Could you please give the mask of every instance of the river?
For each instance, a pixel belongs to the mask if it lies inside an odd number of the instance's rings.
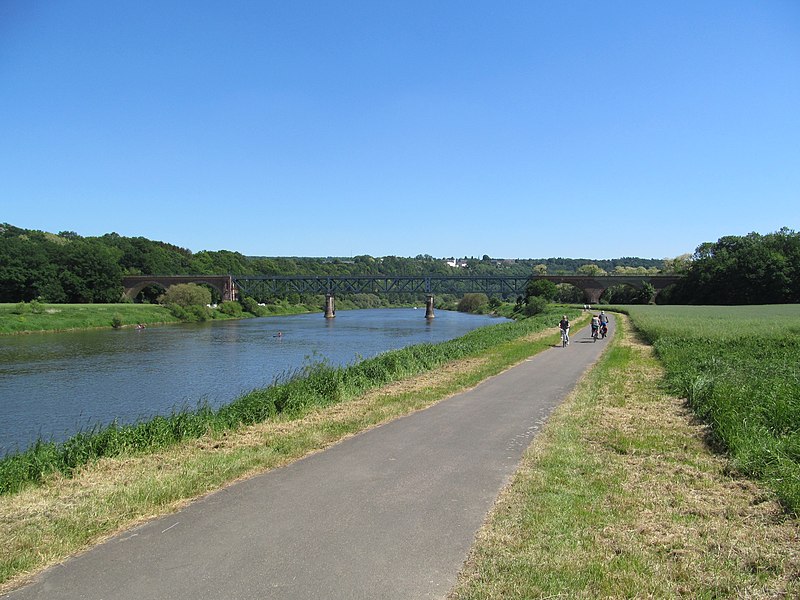
[[[422,309],[370,309],[338,312],[335,319],[324,319],[321,313],[153,327],[142,330],[130,329],[85,331],[0,337],[0,456],[30,447],[37,439],[61,441],[80,431],[112,422],[131,423],[185,407],[193,408],[203,400],[216,407],[310,364],[324,360],[333,365],[346,365],[390,350],[424,342],[434,343],[458,337],[477,327],[497,323],[504,319],[439,310],[435,319],[426,320]]]

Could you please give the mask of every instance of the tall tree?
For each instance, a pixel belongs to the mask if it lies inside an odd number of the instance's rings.
[[[800,267],[800,235],[785,228],[775,233],[764,236],[757,233],[751,233],[745,236],[725,236],[714,242],[706,242],[697,247],[686,275],[673,296],[675,301],[699,304],[761,304],[795,302],[800,301],[798,274]]]

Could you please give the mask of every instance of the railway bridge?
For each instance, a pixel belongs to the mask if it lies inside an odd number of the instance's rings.
[[[453,275],[349,275],[321,276],[193,275],[168,276],[140,275],[123,277],[123,285],[126,296],[132,299],[146,286],[157,285],[166,288],[177,283],[204,283],[218,290],[223,300],[235,300],[241,295],[262,299],[272,296],[284,296],[292,293],[326,295],[325,316],[331,319],[335,314],[334,298],[338,295],[362,293],[391,294],[396,293],[426,294],[426,317],[433,317],[433,301],[436,294],[458,294],[482,292],[488,295],[523,296],[530,281],[545,279],[558,284],[567,283],[581,289],[590,304],[597,304],[604,290],[617,285],[626,285],[641,290],[645,282],[651,284],[657,294],[679,281],[680,276],[666,275],[543,275],[533,274],[528,276],[489,275],[485,276]]]

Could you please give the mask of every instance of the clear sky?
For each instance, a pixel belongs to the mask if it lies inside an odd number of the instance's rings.
[[[800,0],[540,1],[329,1],[0,0],[0,220],[24,228],[92,236],[111,232],[169,242],[195,251],[227,249],[250,255],[285,256],[451,256],[612,258],[624,256],[675,257],[722,236],[800,228]]]

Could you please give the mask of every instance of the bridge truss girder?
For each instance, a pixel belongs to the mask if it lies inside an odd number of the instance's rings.
[[[260,298],[272,296],[283,296],[293,293],[304,295],[340,295],[366,293],[383,294],[458,294],[482,292],[488,295],[523,295],[530,277],[478,276],[374,276],[358,275],[351,276],[233,276],[234,282],[244,295]]]

